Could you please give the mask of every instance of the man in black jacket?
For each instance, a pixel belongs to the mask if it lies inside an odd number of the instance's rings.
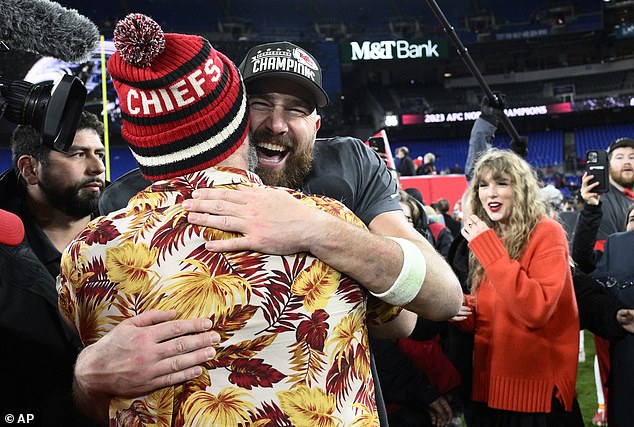
[[[450,208],[448,200],[445,198],[441,198],[436,201],[435,206],[436,211],[441,214],[444,219],[445,224],[455,239],[461,234],[460,231],[463,225],[449,214],[449,208]]]
[[[409,155],[409,149],[403,145],[402,147],[398,147],[395,151],[395,157],[400,159],[398,170],[400,176],[412,176],[416,175],[416,167],[413,161]]]
[[[61,251],[91,219],[105,182],[103,126],[94,114],[83,112],[72,145],[67,152],[60,152],[42,144],[38,133],[29,126],[18,126],[12,137],[13,167],[0,176],[0,207],[18,216],[24,225],[25,238],[15,245],[0,245],[0,343],[0,376],[9,393],[3,398],[3,410],[16,416],[32,414],[31,425],[61,426],[87,426],[93,424],[74,409],[71,391],[73,366],[81,345],[80,339],[69,331],[59,316],[55,280],[60,270]]]

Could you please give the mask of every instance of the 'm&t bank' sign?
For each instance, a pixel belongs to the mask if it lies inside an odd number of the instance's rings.
[[[447,58],[448,52],[446,40],[442,39],[430,39],[420,42],[416,41],[398,40],[370,41],[364,41],[360,42],[354,41],[347,42],[342,45],[341,53],[343,62],[362,61],[389,60],[426,59]]]

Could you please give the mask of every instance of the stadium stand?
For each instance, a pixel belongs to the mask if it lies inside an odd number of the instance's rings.
[[[326,0],[304,0],[262,3],[258,0],[190,0],[185,7],[175,7],[175,0],[144,0],[110,3],[101,1],[61,0],[60,4],[77,10],[95,21],[106,37],[110,37],[115,22],[130,12],[142,12],[154,17],[166,31],[201,33],[237,63],[255,43],[284,39],[294,41],[309,50],[318,58],[324,69],[324,83],[332,104],[323,110],[320,136],[355,135],[363,139],[384,127],[384,115],[446,113],[478,110],[483,93],[460,57],[449,44],[449,57],[431,61],[413,61],[401,64],[396,61],[387,61],[376,64],[345,64],[341,58],[342,45],[349,40],[416,39],[447,36],[425,1],[344,0],[335,5]],[[439,5],[493,89],[505,93],[508,108],[566,103],[585,112],[569,114],[559,111],[541,117],[513,118],[518,130],[529,139],[528,161],[550,173],[549,179],[560,173],[562,185],[578,184],[579,162],[588,148],[605,148],[615,137],[634,136],[634,54],[634,37],[628,38],[628,29],[634,29],[634,7],[631,2],[584,0],[513,2],[506,0],[443,0]],[[458,123],[387,128],[391,146],[409,145],[413,157],[435,152],[438,170],[446,172],[465,165],[471,121]],[[112,135],[114,166],[128,167],[127,151],[119,151],[117,136]],[[0,169],[10,167],[7,142],[0,146]],[[494,145],[508,148],[509,137],[500,125]],[[4,125],[2,140],[8,141]],[[112,170],[112,179],[120,172]]]

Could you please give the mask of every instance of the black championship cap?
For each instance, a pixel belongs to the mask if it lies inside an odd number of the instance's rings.
[[[267,77],[273,77],[289,79],[305,87],[313,96],[317,107],[322,108],[328,104],[329,100],[327,95],[322,86],[322,75],[320,66],[313,56],[303,49],[289,42],[285,41],[258,45],[250,49],[239,67],[246,85],[254,81]]]
[[[629,147],[634,148],[634,139],[625,137],[623,138],[619,138],[614,141],[609,147],[608,150],[608,154],[611,154],[615,149],[623,147]]]

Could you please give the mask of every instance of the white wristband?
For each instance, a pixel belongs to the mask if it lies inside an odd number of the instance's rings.
[[[404,306],[411,302],[418,294],[422,286],[426,273],[426,261],[423,255],[415,244],[410,241],[405,239],[386,236],[399,244],[403,251],[403,265],[398,277],[392,286],[385,292],[378,294],[370,291],[371,294],[384,301],[395,306]]]

